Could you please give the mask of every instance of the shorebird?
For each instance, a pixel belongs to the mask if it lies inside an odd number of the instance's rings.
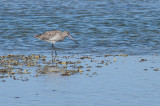
[[[65,39],[66,36],[67,38],[67,36],[78,44],[78,42],[71,37],[69,32],[67,31],[62,32],[57,30],[58,31],[49,31],[42,33],[44,34],[35,35],[34,37],[39,39],[45,41],[52,43],[52,55],[53,53],[53,48],[55,52],[55,56],[56,58],[57,54],[56,49],[55,50],[54,44],[59,41],[61,41]],[[54,61],[55,59],[54,57]]]

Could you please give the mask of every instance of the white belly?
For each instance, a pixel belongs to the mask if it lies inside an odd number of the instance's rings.
[[[46,41],[54,44],[56,43],[56,41],[48,40]]]
[[[55,36],[53,37],[48,40],[47,41],[54,44],[58,41],[59,41],[59,36]]]

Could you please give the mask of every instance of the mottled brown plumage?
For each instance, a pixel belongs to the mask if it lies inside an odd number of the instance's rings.
[[[44,32],[43,34],[33,36],[35,37],[41,40],[42,40],[53,43],[54,45],[57,41],[61,41],[64,40],[66,36],[70,37],[72,40],[74,39],[70,36],[70,35],[68,31],[60,32],[62,31],[46,31],[48,32]]]
[[[58,56],[57,55],[54,45],[56,42],[64,40],[67,35],[70,39],[71,39],[77,43],[79,42],[76,41],[71,37],[69,32],[67,31],[62,32],[57,30],[58,31],[48,31],[43,33],[43,34],[33,36],[41,40],[46,41],[52,43],[52,54],[53,52],[53,48],[55,51],[55,57]],[[54,57],[54,61],[55,59]]]

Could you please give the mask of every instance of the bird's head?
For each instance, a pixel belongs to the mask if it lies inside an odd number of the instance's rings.
[[[78,42],[71,37],[69,32],[68,31],[64,31],[65,36],[67,36],[78,44],[80,44]]]
[[[70,36],[70,33],[68,31],[64,31],[65,36]]]

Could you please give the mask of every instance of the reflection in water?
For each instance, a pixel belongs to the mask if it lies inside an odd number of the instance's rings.
[[[40,74],[59,74],[63,72],[64,70],[65,72],[65,69],[54,65],[52,66],[45,66],[41,68],[39,68],[36,72]]]
[[[55,53],[55,56],[53,56],[53,51],[51,55],[52,57],[52,64],[55,60],[57,55]]]
[[[43,67],[36,70],[37,74],[57,74],[55,75],[59,74],[57,75],[68,76],[73,75],[80,72],[79,70],[68,70],[65,68],[60,67],[56,65],[51,66],[47,66],[47,65]]]

